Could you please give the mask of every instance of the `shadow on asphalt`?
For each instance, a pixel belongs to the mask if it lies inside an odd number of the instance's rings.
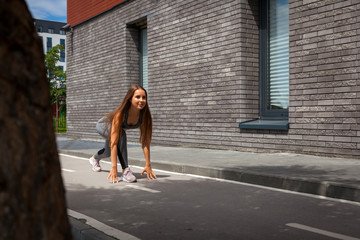
[[[347,229],[357,229],[359,223],[353,220],[360,214],[360,209],[325,200],[316,199],[253,187],[210,180],[200,179],[186,179],[180,176],[159,175],[158,181],[146,181],[137,173],[138,183],[129,184],[123,182],[102,188],[87,187],[81,184],[67,184],[66,194],[69,208],[93,218],[103,223],[144,240],[151,239],[163,240],[174,239],[229,239],[265,239],[269,240],[298,239],[298,233],[285,225],[289,222],[307,222],[311,224],[320,223],[319,228],[327,229],[322,224],[332,226],[332,231],[345,234]],[[133,185],[142,188],[155,190],[158,192],[152,192],[130,187]]]

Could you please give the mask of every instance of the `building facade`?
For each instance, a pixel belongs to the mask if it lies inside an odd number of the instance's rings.
[[[149,92],[148,102],[153,116],[153,144],[183,146],[256,152],[290,152],[315,155],[360,158],[360,86],[359,82],[360,4],[357,0],[232,0],[226,1],[216,0],[180,1],[158,0],[138,0],[108,1],[110,5],[98,7],[101,1],[94,1],[87,5],[80,5],[76,0],[68,0],[68,22],[71,26],[67,34],[67,130],[69,136],[85,138],[99,138],[94,128],[97,120],[120,104],[129,86],[135,83],[142,83]],[[134,131],[128,135],[129,141],[138,141],[138,132]]]
[[[39,36],[42,42],[44,54],[53,47],[59,44],[63,46],[64,51],[61,51],[60,56],[60,62],[56,65],[62,67],[63,70],[66,71],[66,55],[65,51],[66,47],[66,33],[64,29],[62,28],[67,24],[64,22],[58,22],[46,20],[36,19],[34,19],[34,23]]]
[[[59,44],[63,45],[63,49],[60,53],[60,61],[56,65],[60,67],[66,72],[66,32],[63,28],[67,24],[64,22],[58,22],[38,19],[34,19],[34,23],[37,31],[42,43],[44,55],[53,47]],[[53,115],[54,117],[63,115],[60,112],[60,105],[65,104],[66,100],[63,96],[59,102],[52,105],[53,111]]]

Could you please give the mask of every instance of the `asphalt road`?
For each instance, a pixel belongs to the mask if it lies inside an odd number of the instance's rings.
[[[203,240],[217,239],[272,240],[295,240],[299,239],[320,240],[340,239],[347,240],[360,240],[360,204],[285,191],[229,181],[219,180],[162,171],[155,171],[159,179],[150,182],[145,176],[140,175],[142,168],[133,166],[132,169],[138,179],[137,183],[131,183],[120,182],[112,185],[107,179],[110,167],[110,163],[102,163],[103,172],[98,173],[92,172],[87,159],[65,155],[60,155],[63,179],[65,184],[68,207],[71,211],[100,222],[105,226],[119,230],[140,239],[148,240],[190,239]]]

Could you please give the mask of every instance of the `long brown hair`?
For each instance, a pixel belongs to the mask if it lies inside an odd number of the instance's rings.
[[[147,145],[150,145],[152,136],[152,119],[148,103],[147,91],[143,87],[139,85],[132,85],[129,89],[122,102],[114,111],[106,115],[106,117],[104,120],[106,125],[105,129],[108,129],[109,124],[111,124],[109,135],[109,141],[111,146],[117,143],[120,138],[121,140],[122,129],[122,125],[124,121],[126,111],[128,111],[131,105],[131,101],[134,94],[136,90],[141,89],[145,92],[146,98],[146,103],[145,107],[141,110],[140,114],[142,114],[142,122],[140,126],[140,138],[139,140],[143,148]],[[112,128],[116,128],[114,130],[119,133],[115,139],[111,139]],[[114,120],[119,123],[114,126],[110,123],[113,123],[114,118],[118,118]]]

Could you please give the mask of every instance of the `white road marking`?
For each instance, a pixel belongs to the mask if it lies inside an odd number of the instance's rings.
[[[138,185],[130,184],[128,184],[124,186],[130,188],[132,188],[138,190],[140,190],[152,193],[160,193],[161,191],[150,189],[151,188],[142,187]],[[76,158],[77,159],[84,160],[88,161],[88,159],[83,158],[69,155],[63,154],[59,154],[66,157]],[[75,170],[73,170],[62,168],[63,171],[71,172],[75,172]],[[103,163],[107,164],[111,164],[111,162],[105,161],[100,161]],[[141,167],[134,166],[130,166],[135,168],[139,168]],[[120,165],[119,163],[116,165]]]
[[[326,236],[338,239],[345,240],[360,240],[360,238],[356,238],[340,234],[332,232],[327,231],[320,229],[315,228],[300,224],[296,223],[288,223],[287,226],[311,232]]]
[[[65,157],[69,157],[85,161],[89,161],[89,158],[80,157],[66,154],[60,153],[58,154]],[[102,163],[111,164],[111,162],[107,161],[105,161],[101,160],[100,162]],[[117,163],[118,166],[120,166],[120,163]]]
[[[126,185],[125,186],[125,187],[132,188],[138,190],[146,191],[152,193],[160,193],[160,191],[147,188],[132,184],[128,184]]]
[[[160,172],[172,174],[177,175],[187,176],[196,178],[207,179],[217,181],[224,182],[241,185],[253,187],[260,188],[268,190],[281,192],[289,194],[304,196],[308,197],[313,198],[331,201],[360,206],[360,202],[356,202],[347,200],[332,198],[327,197],[323,196],[310,194],[286,190],[284,189],[275,188],[264,186],[247,183],[236,181],[224,179],[210,177],[198,175],[175,172],[157,169],[152,169],[156,172]],[[59,155],[65,156],[66,157],[70,157],[83,160],[88,161],[88,159],[80,157],[64,154],[60,153]],[[131,166],[131,167],[136,168],[143,169],[143,167],[132,165]],[[110,162],[106,161],[101,161],[102,163],[111,164]],[[116,165],[120,165],[119,163]]]
[[[87,224],[104,233],[117,239],[128,240],[138,240],[140,239],[135,237],[129,234],[121,231],[117,229],[113,228],[94,219],[88,216],[72,210],[68,208],[68,215],[69,215],[77,219],[85,219]]]
[[[175,172],[168,171],[159,169],[152,169],[156,172],[161,172],[175,175],[179,175],[192,177],[196,178],[205,179],[216,181],[229,183],[247,186],[252,187],[260,188],[268,190],[281,192],[289,194],[304,196],[319,199],[332,201],[337,202],[354,205],[359,206],[360,206],[360,202],[355,202],[347,200],[341,199],[331,198],[324,196],[311,194],[307,193],[297,192],[292,191],[283,189],[275,188],[259,185],[258,185],[242,182],[231,180],[224,179],[205,176],[190,174]],[[142,167],[136,166],[131,166],[135,168],[143,169]]]
[[[79,157],[71,155],[59,153],[59,155],[67,157],[69,157],[77,159],[89,161],[89,159],[87,158]]]

